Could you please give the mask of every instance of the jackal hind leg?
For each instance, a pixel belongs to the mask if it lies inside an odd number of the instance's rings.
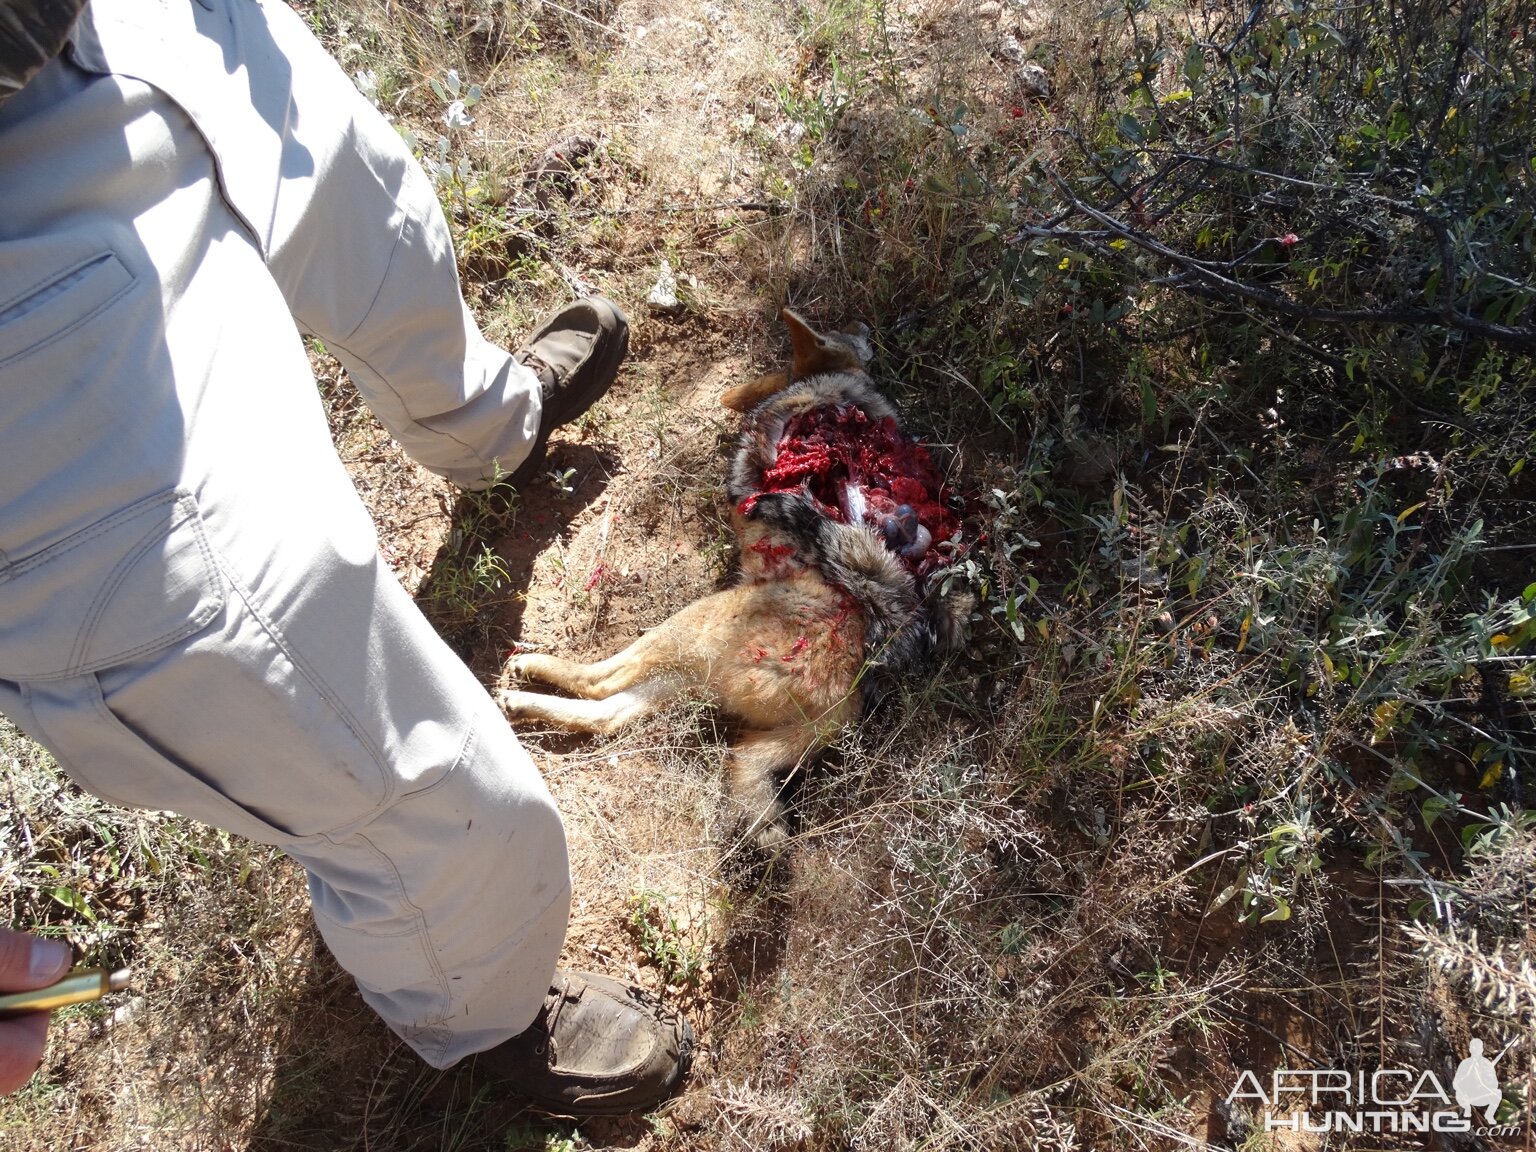
[[[772,856],[778,855],[789,835],[778,776],[798,764],[810,753],[824,744],[825,739],[816,724],[802,723],[766,730],[748,730],[731,746],[727,772],[727,794],[745,822],[741,840]]]

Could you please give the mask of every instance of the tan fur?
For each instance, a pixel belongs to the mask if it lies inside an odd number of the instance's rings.
[[[547,683],[579,697],[575,700],[524,691],[505,691],[498,698],[509,719],[541,721],[574,731],[608,733],[646,715],[685,692],[701,695],[741,722],[746,730],[732,750],[727,786],[747,825],[746,835],[763,848],[773,848],[785,835],[774,777],[830,741],[837,731],[860,714],[860,696],[855,684],[863,659],[863,619],[847,598],[812,569],[802,568],[714,594],[693,603],[613,657],[587,665],[537,653],[516,656],[509,667],[515,677]]]
[[[792,351],[792,378],[798,380],[809,376],[840,371],[862,371],[864,365],[862,360],[849,344],[848,339],[840,334],[823,334],[814,330],[797,314],[788,308],[780,312],[791,337]]]
[[[748,412],[764,399],[788,388],[789,378],[787,371],[779,371],[761,377],[726,391],[721,398],[722,405],[731,410],[743,413]]]
[[[736,512],[732,515],[741,554],[742,584],[696,601],[615,655],[588,665],[542,654],[519,654],[509,665],[514,678],[553,685],[576,699],[519,690],[501,692],[499,701],[510,720],[543,722],[579,732],[611,733],[686,693],[700,695],[740,722],[743,730],[731,749],[727,785],[752,844],[775,852],[787,836],[777,778],[832,741],[839,729],[858,720],[864,702],[860,684],[868,640],[882,660],[892,619],[905,620],[900,593],[878,599],[878,588],[911,589],[911,579],[872,530],[823,521],[823,543],[843,585],[835,585],[799,550],[805,545],[784,530]],[[788,309],[783,314],[794,348],[792,370],[765,376],[725,393],[725,406],[750,411],[737,471],[760,454],[770,459],[786,421],[795,413],[825,403],[855,403],[878,418],[895,413],[862,370],[870,349],[864,332],[819,334]]]
[[[868,353],[860,354],[859,346],[868,343],[860,332],[822,334],[817,332],[795,312],[784,308],[781,315],[791,336],[792,348],[792,366],[790,370],[770,373],[728,390],[721,397],[722,406],[744,414],[767,398],[785,390],[793,380],[800,380],[811,376],[848,371],[862,372]]]

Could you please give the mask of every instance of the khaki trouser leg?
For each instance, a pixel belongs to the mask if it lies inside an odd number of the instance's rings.
[[[379,280],[355,273],[329,281],[297,255],[307,224],[282,225],[295,158],[272,143],[259,101],[238,102],[230,89],[291,67],[294,93],[306,60],[283,63],[252,0],[97,9],[78,34],[77,65],[58,60],[0,111],[0,644],[0,709],[51,750],[82,786],[126,805],[172,809],[286,849],[308,869],[318,926],[371,1005],[432,1064],[443,1067],[522,1030],[538,1010],[562,942],[570,893],[563,831],[545,786],[483,688],[429,627],[379,557],[372,527],[335,455],[290,310],[360,359],[389,357],[388,327],[416,283],[423,313],[456,318],[431,367],[406,355],[379,374],[371,398],[397,396],[396,420],[445,473],[478,476],[496,406],[464,382],[487,379],[477,368],[438,369],[496,355],[475,350],[448,263],[406,179]],[[329,180],[354,181],[360,203],[388,198],[340,162],[315,167],[314,207],[340,211]]]
[[[394,128],[359,93],[293,12],[278,0],[247,1],[239,11],[282,53],[292,94],[284,127],[282,171],[264,245],[272,272],[300,325],[323,340],[345,365],[372,408],[412,457],[464,488],[480,487],[498,469],[508,473],[523,461],[538,429],[541,405],[537,377],[484,337],[463,303],[449,235],[434,189]],[[268,74],[258,84],[276,119],[276,78]],[[270,210],[263,199],[253,213]]]

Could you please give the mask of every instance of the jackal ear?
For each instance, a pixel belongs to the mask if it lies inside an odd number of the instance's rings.
[[[791,337],[792,349],[792,362],[791,375],[795,380],[822,373],[850,370],[858,371],[863,369],[864,363],[846,337],[825,336],[812,329],[806,321],[787,307],[781,314]]]
[[[727,390],[721,397],[721,402],[724,407],[739,412],[747,412],[754,408],[763,400],[787,388],[789,384],[789,377],[787,372],[780,370]]]

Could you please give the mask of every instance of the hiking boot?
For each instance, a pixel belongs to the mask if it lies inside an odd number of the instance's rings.
[[[512,353],[513,358],[533,371],[539,379],[542,401],[540,425],[531,453],[518,468],[501,479],[520,490],[544,461],[550,431],[573,420],[589,409],[609,388],[628,349],[628,322],[620,308],[605,297],[593,296],[573,302],[544,323],[525,344]]]
[[[554,1114],[576,1117],[626,1114],[650,1110],[668,1096],[690,1066],[694,1038],[685,1018],[639,988],[596,974],[559,969],[538,1016],[528,1030],[476,1057],[476,1070],[507,1081],[508,1086]]]

